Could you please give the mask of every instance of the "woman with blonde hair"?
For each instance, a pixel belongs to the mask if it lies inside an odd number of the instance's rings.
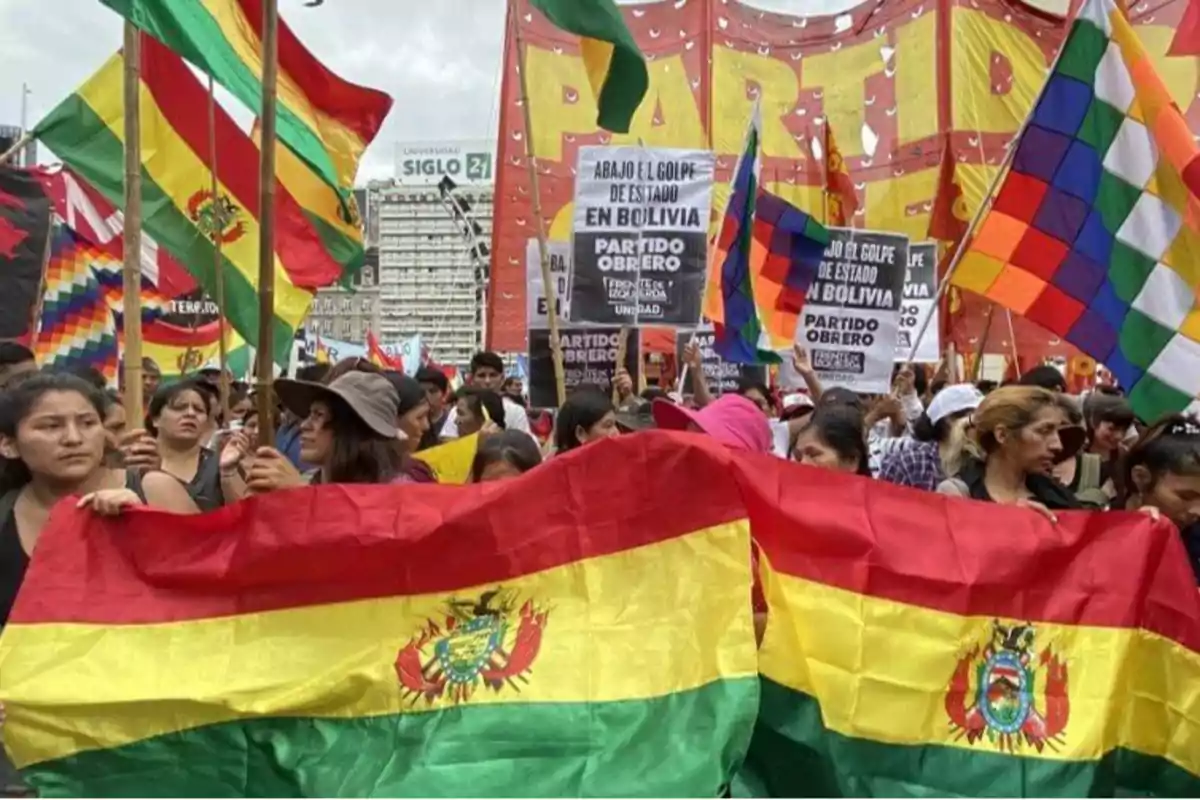
[[[940,484],[937,489],[942,494],[1002,504],[1027,506],[1046,511],[1051,510],[1078,509],[1080,505],[1072,493],[1050,476],[1064,449],[1059,433],[1065,418],[1056,393],[1032,385],[999,388],[986,397],[973,414],[963,446],[957,473]]]

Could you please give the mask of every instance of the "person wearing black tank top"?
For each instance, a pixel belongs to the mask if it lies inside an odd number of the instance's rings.
[[[79,378],[65,374],[40,373],[0,394],[0,630],[6,625],[39,538],[54,506],[64,498],[80,495],[79,507],[89,507],[102,514],[115,514],[129,506],[142,504],[177,513],[196,513],[196,507],[179,481],[161,472],[138,475],[130,471],[105,466],[107,434],[103,426],[108,401],[99,390]],[[0,754],[0,789],[16,780],[14,771]],[[0,725],[4,712],[0,705]]]
[[[162,459],[162,470],[173,476],[185,485],[193,500],[202,511],[210,511],[225,505],[216,454],[202,445],[209,434],[209,425],[214,413],[214,399],[209,391],[194,381],[182,381],[159,389],[150,402],[147,417],[147,428],[157,439],[158,449]]]
[[[54,505],[67,496],[81,496],[80,505],[91,507],[100,513],[114,513],[127,506],[143,504],[175,513],[196,513],[197,508],[178,481],[161,472],[141,474],[105,466],[106,432],[103,426],[108,400],[101,392],[72,375],[40,373],[0,395],[0,627],[4,626],[33,550]]]

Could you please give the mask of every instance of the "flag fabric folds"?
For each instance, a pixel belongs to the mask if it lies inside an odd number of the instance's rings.
[[[116,385],[120,355],[116,322],[94,265],[98,260],[102,271],[104,256],[96,252],[70,229],[60,225],[55,230],[44,278],[43,296],[33,350],[39,366],[69,369],[92,368],[102,375],[110,385]]]
[[[813,796],[1197,796],[1200,782],[1200,599],[1181,539],[1171,524],[1132,514],[1066,514],[1054,525],[1032,511],[937,496],[723,448],[695,434],[652,431],[608,440],[562,455],[513,482],[473,486],[317,487],[262,496],[205,517],[171,517],[139,510],[120,520],[101,520],[66,503],[54,512],[0,642],[0,700],[7,708],[4,744],[41,796],[199,796],[468,796],[675,796],[718,797],[731,779],[734,795]],[[763,644],[756,650],[751,613],[751,534],[769,610]]]
[[[81,237],[115,259],[122,260],[124,254],[123,217],[114,204],[68,167],[37,168],[34,172],[53,203],[56,216]],[[155,239],[143,231],[141,269],[144,276],[166,296],[174,298],[194,292],[198,285],[189,272],[166,250],[160,247]]]
[[[553,24],[564,31],[579,36],[582,58],[598,109],[597,124],[603,129],[617,133],[628,133],[633,117],[649,88],[649,75],[645,59],[614,0],[531,0],[531,4]]]
[[[803,302],[830,238],[827,230],[808,215],[760,187],[761,155],[760,151],[761,123],[757,109],[751,120],[745,146],[735,169],[731,193],[717,240],[711,254],[702,314],[714,324],[714,350],[726,361],[733,363],[779,363],[778,351],[792,346]]]
[[[281,20],[278,31],[279,75],[277,137],[329,185],[345,196],[353,187],[361,155],[374,138],[391,107],[393,99],[381,92],[345,81],[322,64]],[[214,78],[250,109],[260,110],[262,90],[262,0],[101,0],[104,4]]]
[[[758,724],[739,782],[743,793],[781,797],[1020,796],[1033,797],[1196,796],[1200,787],[1200,608],[1193,574],[1175,527],[1138,514],[1063,514],[1056,526],[1037,514],[1007,506],[969,502],[807,470],[803,492],[783,470],[746,463],[744,478],[769,615],[759,655],[762,691]]]
[[[117,385],[120,354],[123,348],[124,287],[121,260],[67,225],[57,224],[44,280],[43,298],[33,350],[40,366],[64,368],[91,367],[98,371],[112,387]],[[183,375],[197,370],[217,353],[219,326],[215,324],[195,329],[183,329],[162,320],[169,302],[144,275],[139,300],[142,320],[143,354],[158,363],[165,376]],[[230,350],[241,339],[231,335]]]
[[[34,332],[37,298],[51,234],[52,205],[36,178],[30,172],[0,165],[0,289],[0,339],[16,339],[28,341]]]
[[[403,365],[390,355],[384,351],[378,339],[373,332],[368,331],[366,338],[367,340],[367,352],[368,360],[376,366],[385,369],[403,372]]]
[[[1200,393],[1200,308],[1197,304],[1200,268],[1200,149],[1127,19],[1112,0],[1087,0],[1065,41],[1060,56],[1016,149],[1012,167],[953,276],[954,283],[1023,315],[1107,366],[1119,380],[1139,416],[1149,421],[1187,408]]]
[[[758,693],[749,570],[749,526],[722,457],[679,458],[692,450],[665,436],[620,440],[591,453],[569,454],[516,482],[454,489],[433,485],[405,486],[403,501],[384,487],[330,486],[258,497],[214,515],[167,518],[149,511],[110,521],[64,506],[47,528],[0,643],[0,694],[8,712],[4,743],[39,796],[377,796],[718,796],[749,744]],[[699,484],[712,490],[664,518],[660,502]],[[543,499],[575,495],[570,505],[543,503]],[[594,490],[582,495],[570,488],[581,478]]]
[[[827,119],[823,127],[825,172],[824,177],[824,192],[827,211],[824,222],[826,226],[845,226],[850,225],[859,207],[853,181],[834,135],[832,123]]]
[[[141,103],[144,223],[146,231],[190,270],[210,296],[215,296],[213,237],[220,237],[227,319],[247,342],[257,343],[258,321],[257,288],[259,224],[257,182],[258,149],[221,108],[216,109],[218,152],[219,197],[211,197],[208,145],[208,93],[179,58],[150,38],[142,36]],[[60,158],[113,203],[123,202],[123,56],[117,55],[36,127],[35,132]],[[286,364],[295,330],[307,314],[315,287],[329,285],[341,278],[342,267],[332,259],[308,218],[287,191],[280,191],[276,202],[275,361]]]
[[[947,135],[945,146],[941,155],[937,191],[931,212],[928,230],[928,238],[951,242],[957,242],[967,234],[970,220],[970,214],[957,173],[957,159]]]

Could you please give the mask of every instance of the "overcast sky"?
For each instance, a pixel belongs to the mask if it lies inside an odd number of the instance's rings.
[[[281,13],[301,39],[334,70],[349,80],[383,89],[395,98],[394,109],[365,160],[359,179],[391,177],[395,143],[402,141],[470,139],[494,139],[497,124],[500,63],[503,41],[505,0],[327,0],[323,8],[307,9],[300,0],[280,0]],[[20,125],[21,83],[30,85],[28,120],[31,126],[88,77],[121,46],[121,19],[96,0],[0,0],[0,124]],[[854,0],[753,0],[752,5],[779,11],[831,13],[856,4]],[[226,95],[222,102],[246,125],[251,115]]]

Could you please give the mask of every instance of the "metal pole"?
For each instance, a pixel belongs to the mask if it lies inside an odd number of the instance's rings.
[[[4,165],[24,148],[33,137],[27,133],[18,138],[10,148],[0,153],[0,165]]]
[[[141,235],[142,231],[140,117],[140,32],[127,21],[124,28],[124,97],[125,169],[123,223],[123,247],[124,375],[124,403],[127,417],[133,427],[140,427],[144,414],[142,376],[141,285]]]
[[[220,186],[217,155],[215,82],[211,74],[208,79],[209,105],[208,112],[209,134],[209,164],[211,181],[212,225],[212,240],[214,248],[214,282],[215,300],[218,311],[219,339],[218,345],[220,377],[219,386],[220,408],[224,426],[230,423],[230,384],[228,372],[228,355],[227,351],[222,246],[222,236],[225,220],[220,200]]]
[[[22,82],[20,119],[21,140],[28,141],[28,97],[32,92],[27,83]],[[27,168],[35,166],[31,163],[26,163],[22,165]]]
[[[524,138],[527,168],[529,173],[533,210],[537,225],[537,233],[543,283],[548,296],[553,287],[549,252],[540,196],[540,185],[533,145],[533,135],[523,43],[515,0],[509,0],[508,15],[515,45],[521,92],[521,104],[525,126]],[[559,334],[559,324],[557,303],[548,303],[547,314],[555,376],[557,405],[561,406],[566,401],[565,371]]]
[[[258,288],[259,294],[259,324],[257,354],[257,382],[259,421],[259,446],[270,446],[274,440],[273,420],[274,400],[272,394],[273,369],[274,271],[275,246],[274,241],[276,122],[278,67],[278,10],[276,0],[262,0],[263,18],[262,53],[263,58],[260,165],[260,252]]]

